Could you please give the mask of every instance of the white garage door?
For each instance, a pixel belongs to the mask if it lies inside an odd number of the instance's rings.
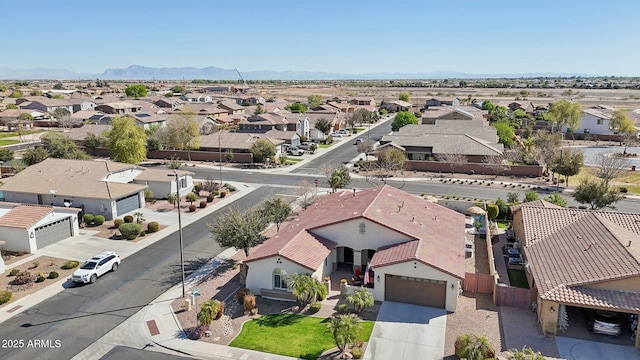
[[[116,200],[116,208],[117,216],[120,216],[126,213],[136,210],[140,208],[139,196],[137,193]]]
[[[38,249],[42,248],[72,236],[72,231],[71,216],[36,228],[35,231],[36,245]]]
[[[385,300],[440,308],[446,308],[446,282],[437,280],[394,275],[387,274],[385,281]]]

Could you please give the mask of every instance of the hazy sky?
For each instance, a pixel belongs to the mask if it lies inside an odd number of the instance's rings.
[[[213,66],[229,69],[236,67],[241,71],[274,70],[320,71],[356,74],[375,72],[393,73],[451,71],[481,74],[554,72],[626,76],[640,76],[640,0],[413,0],[362,0],[317,1],[307,0],[218,1],[190,0],[68,0],[44,1],[0,0],[3,36],[0,51],[0,66],[12,68],[62,68],[82,73],[101,73],[107,68],[123,68],[133,64],[152,67]]]

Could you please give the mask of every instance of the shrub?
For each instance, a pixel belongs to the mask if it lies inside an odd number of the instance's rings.
[[[314,314],[320,311],[321,307],[322,307],[322,303],[320,302],[315,302],[311,304],[310,303],[309,309],[309,313]]]
[[[124,220],[120,219],[115,219],[114,222],[114,226],[117,228],[124,223]]]
[[[250,311],[256,308],[256,300],[254,295],[250,294],[249,294],[244,297],[244,310],[246,311]]]
[[[78,261],[75,261],[71,260],[73,261],[68,261],[63,264],[62,268],[65,269],[72,269],[76,268],[80,265]]]
[[[17,269],[12,269],[9,274],[10,276],[14,276],[18,275],[20,271]]]
[[[238,290],[235,295],[236,299],[239,304],[244,304],[244,299],[246,296],[251,294],[250,289],[246,288],[243,289],[239,290]]]
[[[144,192],[145,199],[152,199],[153,197],[153,191],[149,190],[151,189],[146,189]]]
[[[140,232],[139,236],[145,236],[146,234],[146,233],[144,230]]]
[[[27,271],[22,271],[24,272],[20,272],[12,282],[12,284],[17,285],[24,285],[33,282],[35,279],[34,275]]]
[[[102,225],[105,221],[105,217],[102,215],[96,215],[93,220],[94,225],[98,226]]]
[[[87,213],[83,215],[83,220],[85,224],[90,225],[94,220],[94,215],[90,213]]]
[[[37,276],[35,280],[36,283],[44,282],[46,278],[43,276]]]
[[[197,207],[195,206],[197,205],[190,205],[188,209],[189,209],[189,212],[195,212]]]
[[[50,278],[48,279],[55,279],[59,277],[59,275],[56,271],[52,271],[53,272],[50,272],[48,277]]]
[[[218,310],[217,314],[214,316],[214,320],[218,320],[219,319],[224,315],[224,311],[226,306],[226,303],[223,301],[219,302],[217,309],[219,309]]]
[[[125,216],[124,217],[124,223],[133,223],[134,219],[135,218],[131,215],[127,215]]]
[[[193,192],[198,193],[203,189],[203,187],[201,183],[197,183],[195,184],[194,185]]]
[[[219,195],[221,197],[219,198],[224,198],[226,195],[226,191],[221,191]]]
[[[350,351],[350,352],[354,359],[361,359],[363,355],[363,351],[361,347],[353,347]]]
[[[250,310],[251,315],[257,315],[258,313],[258,309],[257,307]]]
[[[159,223],[154,221],[152,222],[150,222],[147,226],[147,232],[149,233],[153,233],[159,231]]]
[[[233,185],[227,183],[223,186],[228,189],[231,192],[233,192],[237,190]]]
[[[620,193],[627,193],[628,191],[629,190],[625,187],[620,187],[619,190]]]
[[[217,196],[221,193],[217,190],[215,190],[211,193],[215,196]]]
[[[207,201],[201,201],[199,205],[200,208],[205,208],[207,205]]]
[[[135,237],[139,235],[142,230],[142,226],[139,224],[130,222],[126,222],[126,217],[125,219],[125,223],[119,226],[118,230],[119,230],[122,236],[132,241],[131,237],[132,235],[134,240],[136,238]]]
[[[341,304],[337,306],[336,309],[339,314],[345,314],[349,313],[349,306],[346,304]]]
[[[214,201],[214,196],[215,195],[211,194],[207,196],[206,201],[209,202],[209,203]]]
[[[12,296],[12,292],[7,290],[0,290],[0,305],[10,301],[10,300]]]

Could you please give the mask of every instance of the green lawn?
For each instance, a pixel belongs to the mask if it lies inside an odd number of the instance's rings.
[[[301,315],[289,314],[270,314],[245,323],[240,334],[231,342],[230,346],[306,359],[315,359],[328,349],[335,347],[334,339],[326,330],[327,319]],[[371,321],[361,321],[361,328],[358,332],[357,339],[364,341],[368,341],[375,323]]]
[[[20,142],[19,140],[4,140],[0,139],[0,146],[11,145],[16,144]]]
[[[332,146],[332,144],[319,144],[319,147],[322,148],[328,148]]]
[[[302,158],[295,158],[287,157],[285,164],[291,165],[299,162],[303,160]]]
[[[511,225],[511,221],[504,221],[498,220],[497,223],[498,228],[502,229],[506,229]]]
[[[529,287],[526,276],[524,270],[507,269],[509,279],[511,286],[519,287],[528,289]]]
[[[18,136],[20,135],[16,132],[4,132],[0,133],[0,138],[4,138]]]

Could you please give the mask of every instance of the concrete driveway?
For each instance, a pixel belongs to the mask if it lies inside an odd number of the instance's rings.
[[[447,310],[385,301],[381,306],[363,359],[376,360],[390,359],[399,360],[412,360],[419,359],[423,360],[442,359],[444,354]]]
[[[640,351],[632,346],[626,346],[599,342],[563,337],[556,337],[556,342],[558,350],[562,359],[573,360],[589,360],[612,359],[640,360]]]

